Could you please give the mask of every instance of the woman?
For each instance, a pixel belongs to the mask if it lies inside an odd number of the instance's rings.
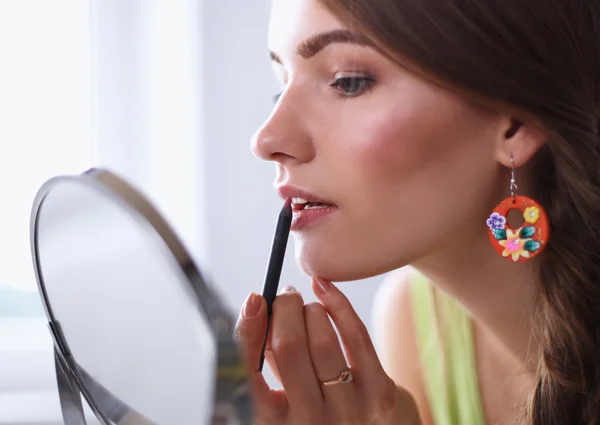
[[[273,0],[269,40],[270,55],[283,90],[271,115],[252,140],[255,154],[277,165],[276,185],[283,198],[294,197],[296,250],[301,268],[310,275],[321,304],[303,305],[302,297],[291,289],[276,299],[267,358],[283,385],[282,391],[270,391],[260,373],[253,374],[258,424],[520,424],[567,425],[600,423],[600,139],[600,2],[596,0],[477,0]],[[355,280],[395,270],[382,290],[376,308],[381,360],[377,356],[363,324],[331,281]],[[266,303],[253,293],[242,310],[237,331],[250,365],[257,365],[266,325]],[[341,335],[343,351],[328,320],[330,316]]]

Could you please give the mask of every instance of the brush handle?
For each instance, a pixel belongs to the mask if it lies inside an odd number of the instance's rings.
[[[279,283],[289,235],[292,217],[292,210],[290,205],[285,205],[281,211],[278,218],[265,278],[262,295],[266,299],[267,307],[267,328],[261,353],[258,371],[262,371],[264,363],[264,357],[271,320],[273,304],[277,295]]]

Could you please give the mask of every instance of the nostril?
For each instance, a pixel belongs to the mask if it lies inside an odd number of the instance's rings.
[[[296,159],[294,157],[285,153],[279,152],[275,152],[271,154],[269,159],[267,160],[277,162],[282,164],[291,160],[292,160]]]

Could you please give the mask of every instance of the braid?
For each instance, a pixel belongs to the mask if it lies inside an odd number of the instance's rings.
[[[533,425],[600,425],[600,315],[600,279],[598,268],[600,261],[600,188],[599,180],[600,160],[600,136],[588,133],[580,138],[579,143],[552,142],[540,155],[536,163],[538,179],[537,196],[541,203],[546,206],[552,227],[552,239],[542,260],[539,279],[541,285],[536,317],[538,321],[535,328],[539,330],[537,337],[542,344],[542,361],[539,372],[539,377],[530,408]],[[581,155],[582,149],[587,151],[588,155]]]

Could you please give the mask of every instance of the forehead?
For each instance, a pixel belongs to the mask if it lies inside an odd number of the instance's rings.
[[[271,6],[268,42],[269,49],[274,52],[283,57],[291,55],[294,51],[299,43],[308,38],[318,33],[345,28],[335,17],[316,0],[273,0]]]

